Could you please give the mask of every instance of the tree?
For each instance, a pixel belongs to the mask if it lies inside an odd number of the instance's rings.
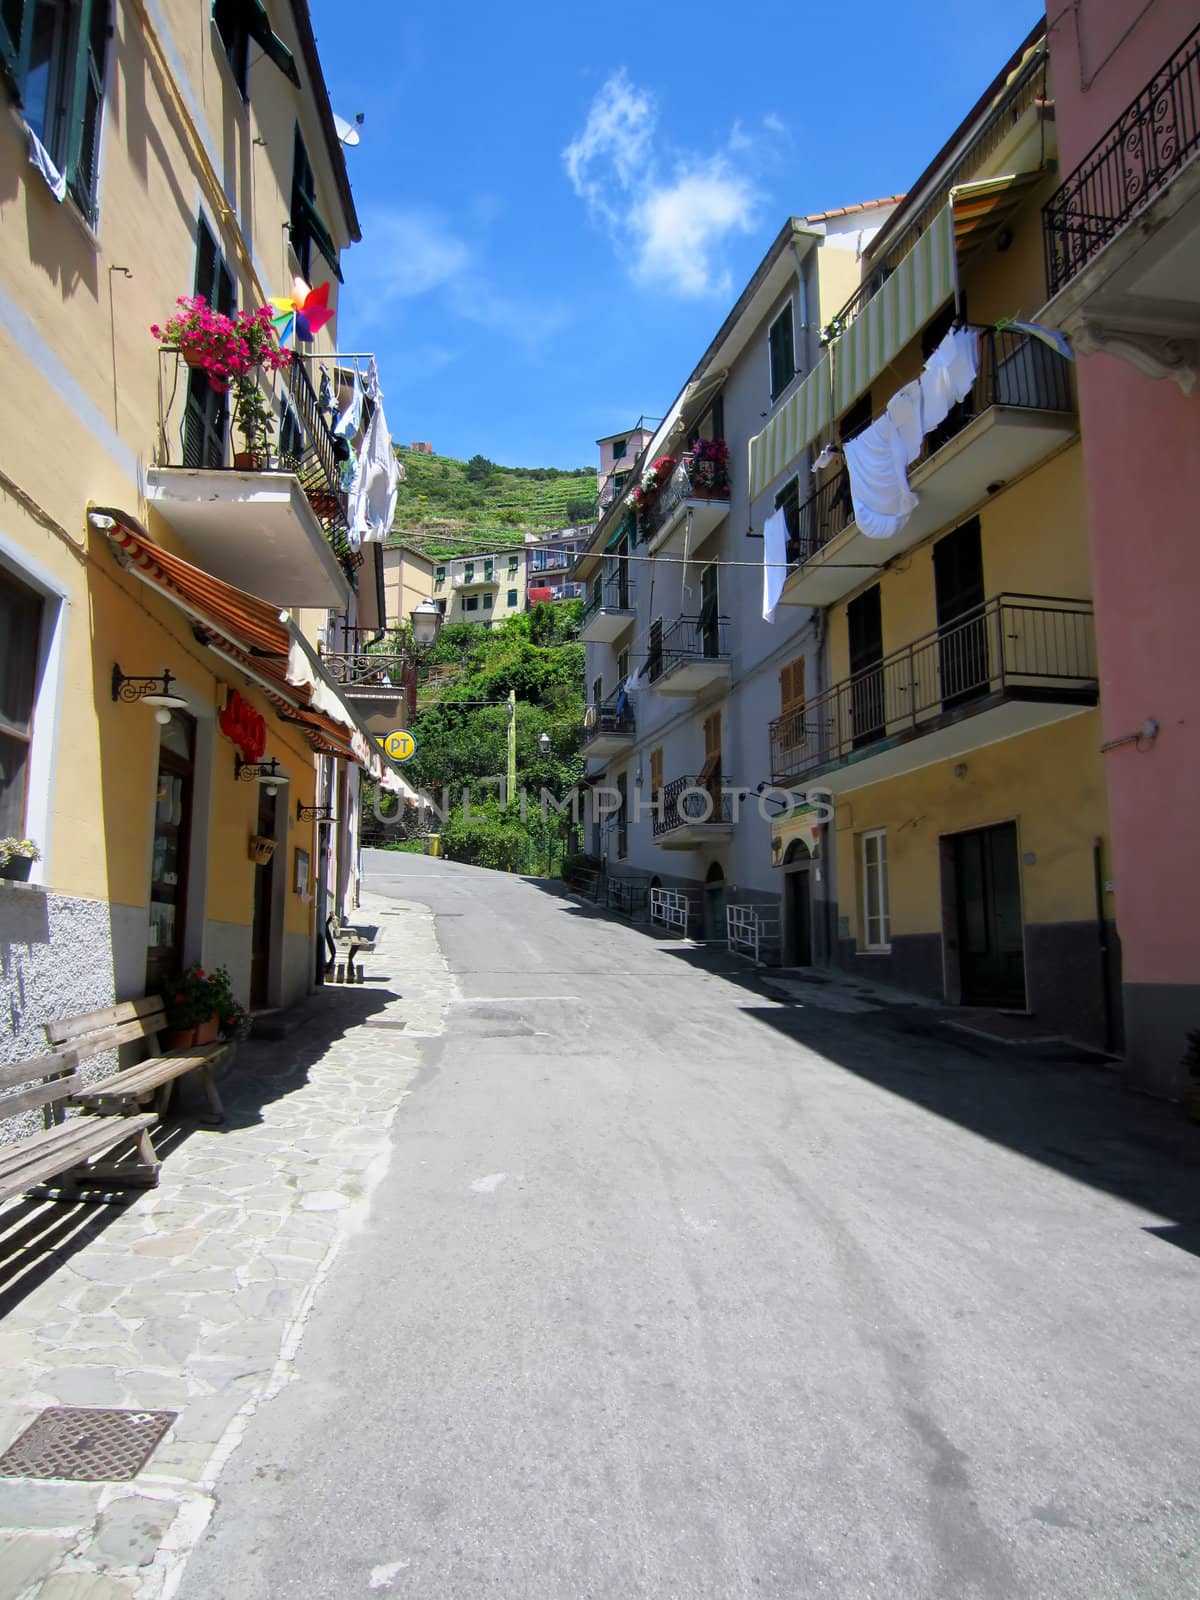
[[[489,459],[477,453],[466,464],[465,475],[468,481],[477,483],[484,482],[489,479],[496,469],[496,465]]]

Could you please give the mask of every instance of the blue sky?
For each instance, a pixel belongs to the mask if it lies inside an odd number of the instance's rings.
[[[429,439],[439,452],[466,458],[477,451],[505,464],[573,466],[593,463],[596,438],[666,409],[786,218],[905,190],[952,131],[1040,14],[1035,0],[950,0],[711,4],[705,0],[661,14],[628,6],[451,3],[410,8],[388,0],[313,0],[313,17],[335,111],[348,118],[365,112],[361,144],[346,153],[364,238],[346,257],[339,344],[377,352],[392,433],[398,440]]]

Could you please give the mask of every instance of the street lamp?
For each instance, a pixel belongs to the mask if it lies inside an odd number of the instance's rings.
[[[547,732],[543,731],[538,735],[538,744],[540,752],[543,756],[547,756],[550,752],[551,748],[551,737]]]
[[[435,642],[443,620],[442,612],[432,599],[427,597],[410,612],[413,641],[415,647],[421,649],[430,648]]]

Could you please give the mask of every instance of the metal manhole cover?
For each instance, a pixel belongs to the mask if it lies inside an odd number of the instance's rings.
[[[0,1458],[0,1477],[86,1481],[127,1481],[136,1477],[179,1413],[171,1411],[140,1411],[92,1408],[54,1407],[44,1410]]]

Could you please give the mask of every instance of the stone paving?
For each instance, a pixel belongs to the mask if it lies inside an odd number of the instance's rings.
[[[419,1064],[421,1039],[439,1033],[456,987],[437,946],[432,916],[421,906],[366,895],[356,919],[380,926],[376,952],[365,958],[366,985],[327,989],[312,999],[312,1020],[283,1042],[243,1042],[221,1083],[228,1121],[217,1130],[199,1126],[185,1113],[168,1129],[160,1186],[114,1206],[9,1201],[0,1215],[0,1452],[48,1405],[73,1405],[178,1411],[179,1417],[134,1482],[110,1485],[0,1479],[0,1600],[168,1600],[213,1509],[217,1478],[258,1407],[287,1383],[309,1311],[338,1250],[366,1217],[372,1191],[392,1158],[391,1126]]]

